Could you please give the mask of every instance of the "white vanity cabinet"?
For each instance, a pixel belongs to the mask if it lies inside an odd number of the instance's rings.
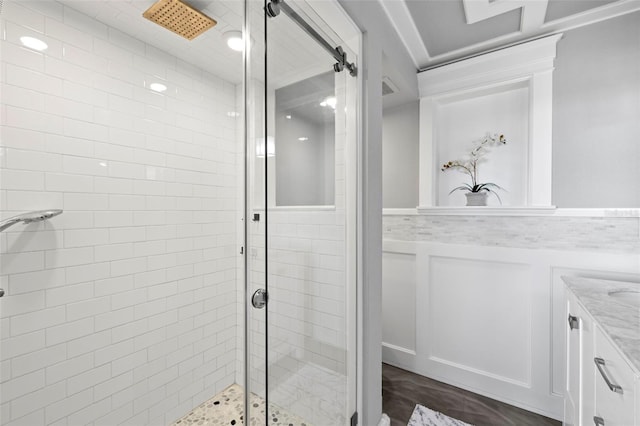
[[[595,370],[595,412],[592,419],[594,423],[609,426],[626,425],[640,425],[640,416],[635,413],[640,410],[636,403],[639,383],[639,378],[599,327],[595,327],[595,336],[594,361],[591,368]],[[591,424],[585,418],[585,424]]]
[[[593,315],[578,301],[578,297],[570,290],[566,288],[566,366],[564,424],[569,425],[640,426],[640,376],[596,320],[605,311],[601,310]],[[640,328],[640,323],[630,325]]]
[[[593,358],[593,322],[590,317],[577,301],[576,297],[568,290],[566,290],[566,365],[564,425],[584,425],[589,424],[585,419],[589,414],[594,412],[593,407],[593,381],[594,377],[590,362]]]

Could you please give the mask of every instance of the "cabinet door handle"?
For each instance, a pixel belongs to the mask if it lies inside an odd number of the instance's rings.
[[[605,423],[603,418],[602,417],[594,416],[593,419],[595,425],[598,426],[605,426]]]
[[[623,394],[623,389],[618,385],[613,383],[609,378],[606,373],[604,369],[605,363],[604,359],[597,357],[594,360],[595,364],[610,390],[617,393]]]
[[[568,318],[568,322],[570,330],[579,329],[579,318],[570,314],[569,314]]]

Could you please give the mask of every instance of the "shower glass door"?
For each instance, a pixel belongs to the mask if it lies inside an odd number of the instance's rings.
[[[316,12],[314,2],[286,1],[286,10],[273,17],[265,17],[265,2],[249,3],[251,20],[248,24],[251,41],[247,93],[255,104],[249,105],[247,128],[247,177],[249,184],[247,207],[248,286],[247,290],[248,358],[248,417],[257,424],[348,425],[356,405],[356,270],[355,266],[356,216],[356,78],[346,70],[334,71],[335,58],[324,48],[341,46],[351,64],[358,61],[349,47]],[[266,292],[269,300],[264,307],[258,308],[260,289]],[[319,35],[326,43],[324,47],[309,32]]]

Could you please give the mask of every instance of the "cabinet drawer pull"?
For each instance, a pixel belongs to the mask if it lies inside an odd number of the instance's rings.
[[[568,322],[570,330],[579,329],[579,321],[578,317],[570,315],[569,313],[568,320]]]
[[[604,420],[602,417],[594,416],[593,419],[595,425],[598,426],[604,426],[605,424]]]
[[[618,393],[623,394],[623,389],[618,385],[613,383],[608,377],[604,369],[605,363],[604,359],[596,357],[594,361],[601,375],[605,381],[610,390]]]

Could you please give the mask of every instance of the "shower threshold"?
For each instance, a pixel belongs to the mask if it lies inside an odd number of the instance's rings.
[[[237,384],[233,384],[210,399],[201,404],[186,415],[174,422],[171,426],[205,426],[232,425],[239,426],[244,425],[244,395],[243,388]],[[279,407],[273,404],[269,404],[269,426],[312,426],[311,424]],[[265,422],[265,400],[252,393],[250,397],[251,413],[250,426],[263,426]]]

